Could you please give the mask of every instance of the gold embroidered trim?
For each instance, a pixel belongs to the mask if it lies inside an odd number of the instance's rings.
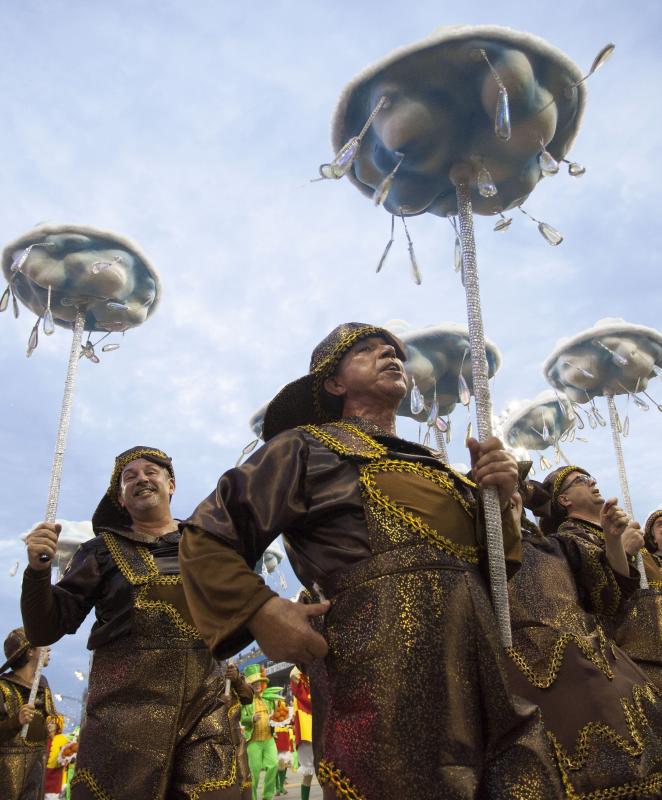
[[[603,630],[598,626],[598,631],[600,647],[600,655],[588,644],[584,640],[572,633],[564,633],[557,640],[553,648],[551,657],[546,669],[537,671],[531,666],[522,653],[513,647],[506,648],[506,652],[532,685],[540,689],[549,688],[555,681],[562,665],[567,647],[573,641],[583,655],[611,680],[615,675],[610,667],[606,657],[608,642]]]
[[[116,460],[110,480],[110,483],[107,492],[113,499],[117,489],[117,484],[121,475],[122,470],[130,463],[147,455],[155,457],[165,461],[170,460],[166,453],[157,449],[147,448],[141,448],[141,449],[130,452],[121,459]]]
[[[383,335],[385,330],[372,326],[363,326],[353,330],[344,336],[334,347],[329,354],[322,359],[312,370],[314,376],[313,389],[313,402],[317,413],[321,420],[328,417],[321,404],[323,381],[332,374],[336,366],[348,350],[358,341],[371,335]]]
[[[320,763],[318,771],[318,779],[320,784],[330,783],[334,788],[338,797],[345,798],[345,800],[366,800],[345,774],[331,762],[323,759]]]
[[[418,475],[433,482],[458,501],[469,515],[473,517],[473,508],[457,490],[452,481],[445,473],[417,463],[394,460],[387,460],[360,466],[359,482],[370,500],[405,523],[412,529],[452,556],[462,559],[470,563],[478,563],[479,553],[477,546],[459,544],[446,537],[430,526],[420,517],[396,504],[380,491],[374,480],[374,475],[383,472],[406,472]]]
[[[125,557],[113,534],[105,532],[101,534],[112,556],[124,578],[133,585],[140,586],[135,601],[135,607],[142,610],[160,611],[166,614],[178,630],[186,637],[199,638],[200,634],[196,627],[187,622],[181,615],[174,605],[163,600],[149,600],[146,595],[150,587],[168,585],[181,585],[181,575],[160,575],[154,558],[147,548],[136,544],[136,549],[146,568],[146,574],[140,575],[134,570]]]
[[[228,788],[236,783],[237,779],[237,764],[236,757],[233,757],[229,777],[220,779],[208,779],[193,788],[190,796],[191,800],[199,800],[201,793],[218,789]]]
[[[582,468],[574,465],[570,465],[565,467],[558,472],[554,479],[552,496],[552,500],[556,500],[561,486],[566,477],[573,472],[579,472],[583,474],[589,474]]]
[[[589,740],[593,737],[600,737],[605,739],[622,750],[631,757],[637,757],[641,755],[645,746],[642,733],[642,729],[650,726],[643,707],[643,698],[654,704],[657,699],[655,691],[650,684],[634,686],[632,691],[633,701],[622,697],[621,702],[629,734],[632,741],[628,742],[610,726],[604,723],[590,722],[585,725],[578,734],[572,756],[564,749],[552,733],[548,732],[556,753],[559,765],[568,770],[580,770],[586,765],[588,758]]]
[[[97,800],[112,800],[112,798],[101,786],[93,774],[87,769],[84,768],[75,770],[71,783],[72,788],[79,783],[84,783]]]
[[[568,800],[615,800],[622,798],[629,800],[633,798],[658,796],[662,789],[662,773],[657,772],[642,781],[632,782],[615,787],[594,790],[588,793],[577,793],[571,783],[567,771],[559,765],[566,794],[565,795]]]
[[[314,425],[306,425],[299,427],[315,437],[332,451],[344,456],[352,456],[371,459],[383,458],[388,452],[387,448],[376,441],[357,426],[350,423],[336,422],[335,426],[354,436],[367,445],[369,449],[362,450],[357,446],[353,447],[344,443],[322,427]]]
[[[608,616],[614,616],[617,612],[621,603],[621,591],[614,574],[610,567],[606,568],[600,561],[599,555],[603,552],[603,547],[578,536],[571,528],[578,526],[589,533],[596,535],[596,531],[584,525],[578,519],[565,521],[557,533],[574,536],[579,540],[587,555],[592,581],[590,592],[592,606],[595,613]],[[608,604],[603,603],[602,593],[605,588],[610,588],[612,601]]]

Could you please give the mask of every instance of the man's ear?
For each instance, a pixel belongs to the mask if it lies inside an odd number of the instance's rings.
[[[174,493],[176,488],[176,486],[175,478],[170,476],[169,480],[169,494],[171,498]]]
[[[559,505],[565,509],[566,509],[570,506],[570,502],[566,496],[562,494],[558,497],[557,501]]]
[[[121,491],[118,491],[116,497],[117,504],[122,508],[126,508],[122,498],[122,494]]]
[[[341,397],[346,394],[346,387],[335,375],[325,379],[323,386],[326,392],[332,396]]]

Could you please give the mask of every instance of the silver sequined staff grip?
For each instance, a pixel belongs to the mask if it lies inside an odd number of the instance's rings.
[[[34,677],[29,696],[28,704],[34,705],[36,698],[40,682],[41,675],[43,670],[44,662],[47,650],[43,647],[39,649],[39,655]],[[23,726],[20,734],[23,739],[26,739],[28,730],[30,723],[26,722]]]
[[[60,490],[61,478],[70,422],[77,371],[80,355],[85,319],[85,311],[78,309],[76,315],[73,328],[72,339],[61,407],[53,461],[51,470],[45,518],[45,522],[54,523],[56,518]],[[50,561],[50,557],[43,553],[38,559],[44,563]]]
[[[632,505],[624,459],[622,445],[617,418],[617,411],[614,399],[612,395],[607,395],[607,399],[612,437],[613,442],[622,497],[625,510],[631,520],[635,519]],[[640,576],[640,588],[645,589],[649,588],[649,586],[642,555],[641,550],[637,552],[636,563]]]
[[[466,296],[473,385],[476,407],[477,428],[479,441],[484,441],[492,435],[492,410],[479,287],[477,261],[473,227],[472,207],[468,185],[471,167],[461,165],[450,173],[456,188],[460,234],[462,246],[462,275]],[[485,518],[487,547],[491,593],[501,641],[504,647],[512,646],[507,578],[499,498],[496,487],[489,487],[481,491]]]

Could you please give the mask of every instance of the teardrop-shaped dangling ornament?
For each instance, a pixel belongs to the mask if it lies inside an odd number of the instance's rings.
[[[473,421],[469,420],[467,427],[465,438],[465,446],[467,446],[468,440],[473,437],[472,436],[473,430],[472,422]]]
[[[539,232],[548,243],[553,246],[557,246],[562,243],[563,237],[561,233],[550,225],[544,222],[538,222],[538,228]]]
[[[120,344],[118,343],[112,343],[112,342],[102,346],[102,352],[111,352],[116,350],[120,348]]]
[[[460,372],[458,379],[458,395],[461,403],[466,407],[468,407],[470,403],[470,392],[468,384],[463,374]]]
[[[444,433],[448,430],[448,425],[446,421],[441,417],[437,415],[435,422],[436,427],[438,428],[440,432]]]
[[[606,427],[606,422],[605,420],[597,408],[593,405],[593,414],[596,421],[600,427]]]
[[[635,405],[643,411],[648,411],[650,407],[644,400],[634,393],[632,396]]]
[[[459,273],[461,271],[463,263],[462,254],[462,248],[461,241],[459,235],[456,235],[454,245],[454,270]]]
[[[586,172],[586,167],[577,162],[565,162],[568,163],[568,172],[570,176],[574,177],[578,177],[583,176]]]
[[[552,466],[548,459],[543,455],[542,454],[539,461],[540,469],[543,470],[549,470]]]
[[[590,428],[594,430],[596,429],[598,425],[597,421],[594,417],[593,413],[591,411],[587,411],[587,416]]]
[[[542,414],[543,427],[542,428],[541,437],[545,443],[550,441],[550,435],[545,416]]]
[[[497,222],[494,227],[494,232],[500,232],[508,230],[508,229],[512,223],[512,217],[506,217],[502,214],[500,214],[500,218]]]
[[[45,335],[49,336],[53,334],[55,329],[53,315],[51,309],[51,287],[49,284],[47,298],[47,303],[43,319],[43,331]]]
[[[355,160],[358,155],[361,144],[364,137],[379,111],[389,103],[387,96],[382,96],[368,118],[362,129],[358,135],[353,137],[345,143],[337,153],[331,163],[327,164],[322,164],[319,169],[320,176],[324,179],[339,179],[349,172]]]
[[[559,171],[559,164],[555,158],[547,151],[543,143],[541,142],[542,151],[538,156],[538,161],[542,175],[545,176],[551,176],[557,174]]]
[[[416,285],[421,285],[422,279],[420,271],[415,254],[414,249],[413,242],[410,236],[405,219],[404,213],[402,209],[400,209],[401,216],[408,244],[408,248],[410,260],[411,277]]]
[[[386,176],[373,193],[373,200],[375,205],[378,206],[384,203],[390,192],[397,172],[404,159],[404,154],[402,154],[392,171]]]
[[[578,409],[575,409],[576,418],[575,419],[575,425],[579,430],[583,430],[585,427],[585,425],[581,417]]]
[[[511,136],[510,112],[507,89],[502,79],[488,57],[485,50],[482,49],[476,53],[485,60],[496,83],[499,88],[496,107],[494,125],[494,130],[497,137],[505,141],[509,140]]]
[[[575,441],[576,435],[576,431],[575,427],[572,427],[569,432],[567,439],[568,443],[571,443]]]
[[[498,190],[490,172],[484,165],[482,165],[477,176],[477,186],[479,194],[483,197],[488,198],[496,195]]]
[[[410,396],[410,404],[411,414],[418,415],[424,410],[425,406],[423,395],[422,393],[416,384],[415,380],[412,376],[412,386]]]
[[[446,429],[445,434],[446,442],[447,444],[451,444],[452,440],[452,436],[451,423],[450,417],[447,417],[446,422]]]
[[[580,83],[588,78],[610,58],[615,49],[615,44],[611,43],[607,43],[598,53],[594,59],[588,73],[577,83]]]
[[[499,88],[497,100],[494,129],[498,138],[507,141],[511,138],[511,131],[510,114],[508,93],[504,85]]]
[[[622,428],[622,434],[624,438],[628,438],[630,430],[630,425],[629,414],[627,414],[623,421]]]
[[[3,312],[7,310],[11,293],[10,288],[8,284],[0,299],[0,312]]]
[[[18,318],[20,313],[18,300],[12,286],[11,291],[12,303],[12,307],[14,318]]]
[[[438,406],[437,401],[435,396],[427,418],[427,425],[430,427],[435,426],[438,415]]]
[[[394,233],[395,217],[393,214],[391,217],[391,233],[390,238],[386,245],[381,257],[378,263],[376,271],[378,273],[381,271],[394,241]]]
[[[38,331],[41,318],[38,318],[30,333],[26,354],[27,357],[30,357],[38,345]]]

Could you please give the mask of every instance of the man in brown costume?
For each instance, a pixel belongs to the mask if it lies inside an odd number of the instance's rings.
[[[184,586],[195,623],[214,652],[241,629],[273,658],[314,663],[311,675],[316,763],[325,798],[379,800],[560,797],[561,791],[535,707],[510,695],[505,676],[505,664],[482,571],[484,554],[478,486],[495,486],[507,506],[517,479],[516,463],[496,439],[470,443],[474,483],[451,469],[425,447],[400,439],[395,432],[395,411],[407,391],[403,344],[386,330],[358,323],[340,325],[313,350],[310,373],[285,387],[268,405],[262,434],[267,443],[244,464],[223,474],[216,489],[186,521],[181,549]],[[296,575],[309,590],[332,601],[308,605],[292,603],[275,596],[251,570],[266,546],[282,531]],[[504,530],[508,559],[519,560],[519,527],[506,512]],[[310,618],[315,616],[321,633],[312,630]]]
[[[606,545],[598,545],[572,533],[559,531],[546,536],[526,518],[522,519],[523,550],[522,567],[509,583],[513,646],[508,650],[511,689],[539,706],[569,798],[658,797],[662,792],[662,702],[644,674],[615,644],[600,622],[614,619],[638,586],[638,573],[628,563],[622,541],[628,518],[614,503],[604,504],[600,521]],[[523,482],[514,499],[518,517],[522,509],[522,500],[547,523],[550,517],[553,476],[545,488],[534,481]]]
[[[650,553],[644,548],[642,552],[649,589],[637,589],[621,607],[617,615],[603,620],[606,628],[619,646],[638,664],[658,690],[662,692],[662,570]],[[550,529],[580,537],[596,546],[605,547],[605,538],[601,523],[601,517],[607,505],[615,503],[615,499],[605,502],[594,479],[582,467],[566,466],[549,474],[543,484],[550,497],[550,516],[543,524]],[[638,523],[629,520],[623,536],[625,550],[631,563],[635,562],[636,553],[643,547],[644,540]]]
[[[237,715],[222,699],[225,679],[199,635],[188,610],[179,575],[179,531],[169,507],[176,484],[171,460],[163,451],[147,447],[135,447],[117,456],[108,489],[91,519],[96,536],[77,550],[61,581],[51,586],[50,563],[39,559],[43,555],[53,560],[60,526],[41,523],[28,537],[29,564],[24,576],[21,602],[25,627],[31,641],[44,646],[76,631],[93,606],[97,615],[87,646],[94,651],[85,721],[81,729],[76,771],[72,783],[73,800],[138,800],[237,800],[242,797],[242,770],[237,759],[240,732],[232,729],[229,718]],[[232,685],[249,701],[253,695],[234,670]]]
[[[42,674],[34,704],[28,702],[39,655],[39,648],[33,648],[22,627],[10,632],[4,642],[5,662],[0,668],[0,797],[4,800],[41,800],[46,766],[47,720],[57,714],[46,678]],[[25,739],[21,735],[22,728],[27,723],[28,727]],[[49,656],[48,652],[44,661],[44,667],[48,664]]]

